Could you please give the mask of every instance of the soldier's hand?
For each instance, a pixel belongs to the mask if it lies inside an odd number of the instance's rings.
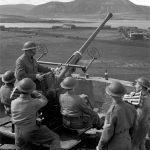
[[[33,98],[36,98],[41,97],[42,93],[41,91],[34,90],[31,94],[32,99]]]
[[[83,99],[86,104],[88,104],[88,95],[82,94],[79,96]]]
[[[85,94],[81,94],[80,97],[84,99],[87,99],[88,97],[89,96]]]
[[[43,80],[44,75],[38,74],[36,74],[36,79],[40,81]]]

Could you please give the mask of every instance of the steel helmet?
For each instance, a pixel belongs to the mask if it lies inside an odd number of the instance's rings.
[[[120,82],[116,81],[113,82],[109,85],[106,87],[106,93],[111,96],[120,97],[121,97],[126,93],[126,89]]]
[[[137,82],[142,86],[146,88],[150,88],[150,83],[148,79],[143,77],[141,77],[136,80],[135,81]]]
[[[67,77],[60,83],[62,84],[60,84],[62,88],[67,89],[73,89],[76,85],[76,80],[72,77]]]
[[[23,51],[30,50],[37,48],[36,44],[32,41],[29,41],[25,42],[22,49]]]
[[[28,93],[32,93],[32,90],[33,92],[36,88],[36,84],[32,81],[33,80],[29,78],[25,78],[23,79],[17,83],[17,89],[22,92]]]
[[[11,83],[15,81],[15,77],[14,72],[9,70],[10,71],[6,71],[2,76],[2,82],[7,83]]]

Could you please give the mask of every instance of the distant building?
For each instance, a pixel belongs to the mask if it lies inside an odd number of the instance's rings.
[[[71,29],[75,29],[76,27],[76,25],[72,24],[64,24],[63,23],[62,28]]]
[[[5,31],[5,26],[4,25],[0,25],[0,31]]]
[[[55,29],[59,29],[63,27],[59,26],[53,26],[50,28]]]
[[[133,27],[135,26],[131,27],[127,27],[127,31],[128,30],[132,31],[139,30],[138,27]]]
[[[130,32],[129,35],[130,39],[135,40],[143,40],[144,38],[144,33],[140,32]]]
[[[111,26],[110,25],[106,25],[102,28],[105,29],[111,29]]]

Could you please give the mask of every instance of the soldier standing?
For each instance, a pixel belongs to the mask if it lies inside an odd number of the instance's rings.
[[[43,73],[51,73],[51,77],[52,77],[54,81],[54,76],[52,70],[50,68],[42,66],[43,65],[38,64],[34,57],[36,53],[37,45],[32,41],[27,41],[23,46],[22,51],[24,51],[24,55],[23,53],[16,61],[15,74],[16,79],[19,81],[22,79],[27,77],[32,79],[36,84],[38,89],[41,89],[43,87],[48,84],[46,80],[43,84],[42,83],[41,80],[42,81],[44,77]],[[42,87],[41,87],[41,83],[42,85]]]
[[[111,106],[106,115],[106,117],[104,125],[102,134],[99,142],[97,148],[96,146],[96,150],[106,150],[104,149],[111,150],[131,150],[131,138],[136,122],[136,112],[135,107],[123,101],[122,100],[122,96],[126,93],[126,89],[125,88],[120,82],[115,81],[110,84],[110,85],[106,87],[106,93],[112,98],[113,102]]]
[[[145,139],[146,135],[148,132],[150,128],[150,94],[148,90],[150,87],[150,83],[147,78],[141,77],[136,80],[135,88],[136,92],[141,92],[141,97],[140,102],[137,108],[137,128],[133,137],[132,144],[132,149],[135,150],[146,150],[145,145]]]
[[[42,145],[43,144],[48,144],[50,148],[50,150],[60,150],[60,143],[58,135],[53,132],[54,131],[49,130],[46,126],[42,125],[38,125],[36,122],[36,115],[38,110],[39,110],[47,104],[48,100],[41,94],[37,92],[34,93],[34,98],[31,97],[31,93],[33,97],[33,92],[36,88],[36,84],[29,78],[25,78],[23,79],[17,83],[17,88],[20,92],[21,93],[19,97],[17,99],[13,100],[11,104],[11,108],[12,120],[15,125],[15,134],[16,132],[15,138],[15,142],[17,150],[28,150],[32,147],[31,146],[30,144],[35,143]]]

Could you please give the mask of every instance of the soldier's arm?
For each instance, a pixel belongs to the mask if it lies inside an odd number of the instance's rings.
[[[18,87],[14,87],[14,88],[10,95],[10,99],[11,101],[19,97],[20,95],[20,91],[16,88]]]
[[[38,63],[37,62],[38,66],[38,72],[45,73],[53,71],[51,69],[51,68],[43,66]]]
[[[4,99],[3,104],[8,106],[9,108],[11,104],[10,94],[11,96],[11,90],[9,90],[7,94],[7,95],[4,96]]]
[[[36,79],[36,75],[34,74],[28,74],[30,73],[27,74],[25,70],[25,65],[23,61],[19,59],[16,61],[16,63],[15,74],[17,79],[20,80],[27,77],[32,79],[35,80]]]
[[[47,98],[42,94],[37,91],[34,91],[34,93],[32,93],[32,97],[34,97],[35,101],[35,107],[37,111],[39,110],[47,104],[48,102]]]
[[[116,116],[112,116],[111,112],[110,112],[106,115],[105,122],[103,128],[103,130],[100,140],[98,144],[98,147],[100,150],[106,146],[112,137],[114,133],[115,123],[117,119]]]
[[[79,106],[82,112],[89,115],[90,116],[95,116],[96,113],[85,103],[85,100],[80,97],[79,104]]]
[[[134,118],[133,124],[129,131],[131,138],[133,138],[135,132],[137,127],[137,114],[136,109],[133,113],[135,117]]]

